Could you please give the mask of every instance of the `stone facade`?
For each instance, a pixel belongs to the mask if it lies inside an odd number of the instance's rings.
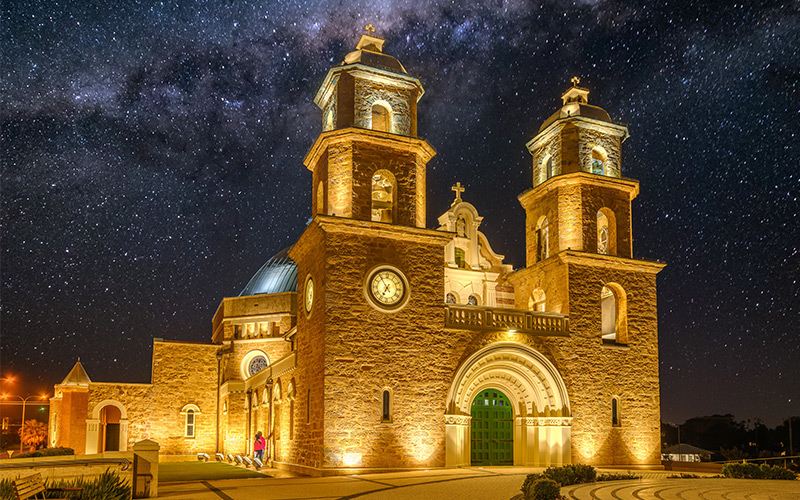
[[[51,405],[51,442],[89,453],[117,447],[123,451],[144,438],[159,442],[165,459],[184,459],[198,453],[251,454],[254,434],[261,430],[268,440],[267,460],[271,465],[315,475],[478,464],[493,458],[482,450],[507,442],[508,464],[546,466],[573,463],[658,466],[660,434],[656,276],[664,264],[633,259],[630,203],[638,193],[638,182],[621,177],[621,145],[628,131],[600,108],[588,105],[588,90],[573,85],[562,97],[563,104],[527,145],[533,156],[533,187],[518,197],[526,214],[526,267],[515,271],[493,249],[478,228],[482,219],[474,206],[462,200],[460,183],[455,186],[456,198],[435,229],[426,229],[426,165],[436,152],[416,135],[417,101],[424,91],[395,58],[382,53],[383,40],[365,34],[354,51],[328,73],[315,100],[323,112],[323,130],[303,161],[312,174],[312,220],[289,252],[292,282],[222,300],[212,320],[210,344],[154,341],[152,379],[148,384],[92,383],[79,363],[58,387]],[[502,440],[480,433],[489,422],[478,410],[491,392],[500,393],[513,418],[500,421]],[[256,276],[274,285],[286,278],[283,270],[265,265]]]

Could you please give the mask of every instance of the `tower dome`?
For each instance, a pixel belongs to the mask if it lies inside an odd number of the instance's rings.
[[[402,64],[393,56],[383,53],[383,47],[385,40],[369,34],[364,34],[359,41],[355,50],[346,55],[341,65],[360,64],[383,70],[406,75],[408,74]]]
[[[561,119],[579,117],[583,117],[609,123],[613,123],[611,117],[603,108],[588,104],[589,89],[577,86],[580,80],[577,78],[573,78],[573,86],[562,95],[562,107],[554,113],[543,123],[539,129],[540,133],[556,121]]]
[[[239,296],[293,292],[297,292],[297,264],[288,256],[288,252],[291,247],[287,247],[276,254],[267,261],[255,274],[249,281],[242,291]]]

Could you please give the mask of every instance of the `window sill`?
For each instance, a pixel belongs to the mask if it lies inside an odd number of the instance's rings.
[[[626,350],[630,349],[628,344],[619,343],[608,341],[602,341],[601,346],[603,348],[617,350]]]

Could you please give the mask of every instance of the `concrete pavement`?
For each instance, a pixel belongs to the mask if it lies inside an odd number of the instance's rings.
[[[304,477],[278,477],[259,479],[242,479],[159,484],[159,498],[178,500],[249,500],[258,499],[281,500],[348,500],[352,499],[375,500],[419,499],[444,500],[478,499],[483,500],[508,500],[517,495],[526,475],[543,470],[538,468],[497,467],[435,470],[318,478]],[[668,479],[672,472],[646,471],[635,473],[643,477],[636,480],[603,482],[562,487],[562,496],[572,500],[648,500],[652,499],[667,500],[800,500],[800,481],[741,480],[712,478],[694,479]]]

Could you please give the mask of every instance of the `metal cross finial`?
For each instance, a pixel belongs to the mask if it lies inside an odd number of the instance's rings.
[[[461,194],[461,193],[465,191],[465,190],[464,186],[463,188],[460,182],[457,182],[456,184],[451,187],[451,190],[455,192],[456,196],[455,200],[452,204],[458,203],[462,201]]]
[[[364,29],[369,34],[374,34],[376,30],[372,24],[370,23],[371,24],[367,24]]]
[[[571,81],[572,82],[574,87],[578,85],[580,82],[580,78],[576,76],[572,78]]]

